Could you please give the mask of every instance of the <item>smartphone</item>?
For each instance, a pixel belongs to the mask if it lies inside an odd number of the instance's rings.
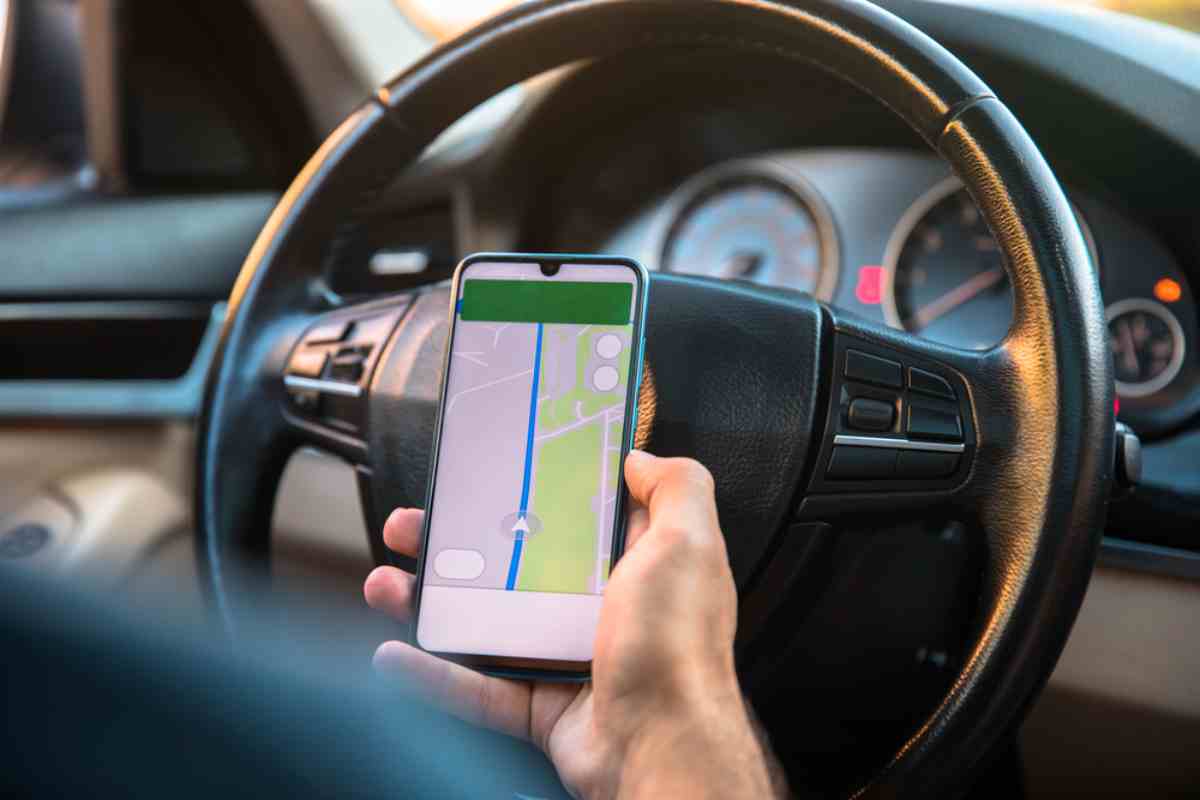
[[[648,274],[637,261],[617,256],[484,253],[467,257],[455,271],[451,296],[450,326],[427,495],[424,536],[417,569],[415,640],[422,649],[490,673],[521,677],[582,679],[590,675],[593,645],[605,583],[624,545],[626,493],[621,469],[634,437],[642,364]]]

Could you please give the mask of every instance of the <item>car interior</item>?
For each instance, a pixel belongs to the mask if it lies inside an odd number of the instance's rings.
[[[746,0],[534,0],[486,20],[487,5],[385,0],[227,0],[217,3],[134,0],[0,0],[0,448],[0,568],[62,581],[174,627],[225,642],[269,595],[290,618],[361,664],[399,627],[365,608],[362,581],[376,564],[396,563],[380,533],[389,510],[424,499],[453,271],[472,252],[605,253],[635,258],[652,272],[639,446],[709,465],[739,593],[738,675],[797,796],[846,796],[866,787],[885,795],[996,797],[1193,797],[1200,793],[1200,377],[1200,104],[1200,33],[1200,4],[1155,2],[1166,23],[1087,4],[928,0],[753,2]]]

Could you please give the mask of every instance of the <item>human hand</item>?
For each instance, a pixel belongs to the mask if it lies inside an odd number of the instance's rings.
[[[629,517],[626,551],[614,567],[606,587],[595,641],[592,682],[583,685],[510,680],[487,676],[398,642],[383,643],[375,654],[377,669],[414,679],[429,700],[465,720],[534,742],[547,754],[570,792],[579,797],[689,796],[764,797],[772,793],[766,754],[755,734],[737,682],[733,654],[737,602],[735,587],[717,517],[711,476],[703,466],[689,459],[662,459],[635,450],[625,461],[625,476],[634,504]],[[410,618],[415,582],[413,576],[393,567],[378,567],[367,579],[363,590],[369,605],[401,621]],[[388,548],[410,557],[418,553],[423,511],[397,508],[383,528]]]

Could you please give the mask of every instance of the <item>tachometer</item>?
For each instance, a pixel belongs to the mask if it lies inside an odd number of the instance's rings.
[[[1106,312],[1113,356],[1117,393],[1127,397],[1141,397],[1152,394],[1166,387],[1178,374],[1184,362],[1185,340],[1182,327],[1175,315],[1165,306],[1152,300],[1141,298],[1130,298],[1111,304]]]
[[[728,279],[739,279],[802,290],[828,300],[836,283],[837,257],[833,225],[818,197],[795,177],[770,170],[761,162],[737,162],[703,173],[680,188],[662,252],[662,270]]]

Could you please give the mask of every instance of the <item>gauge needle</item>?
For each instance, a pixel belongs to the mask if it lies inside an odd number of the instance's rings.
[[[1003,280],[1005,274],[1002,267],[996,267],[977,274],[967,281],[957,286],[919,309],[907,322],[906,327],[910,330],[919,331],[937,319]]]
[[[745,278],[752,278],[759,270],[765,260],[765,256],[762,252],[741,250],[733,253],[722,265],[721,270],[722,276]]]
[[[1133,374],[1137,374],[1140,369],[1136,346],[1131,328],[1127,320],[1121,319],[1116,326],[1122,352],[1120,353],[1124,368]]]

